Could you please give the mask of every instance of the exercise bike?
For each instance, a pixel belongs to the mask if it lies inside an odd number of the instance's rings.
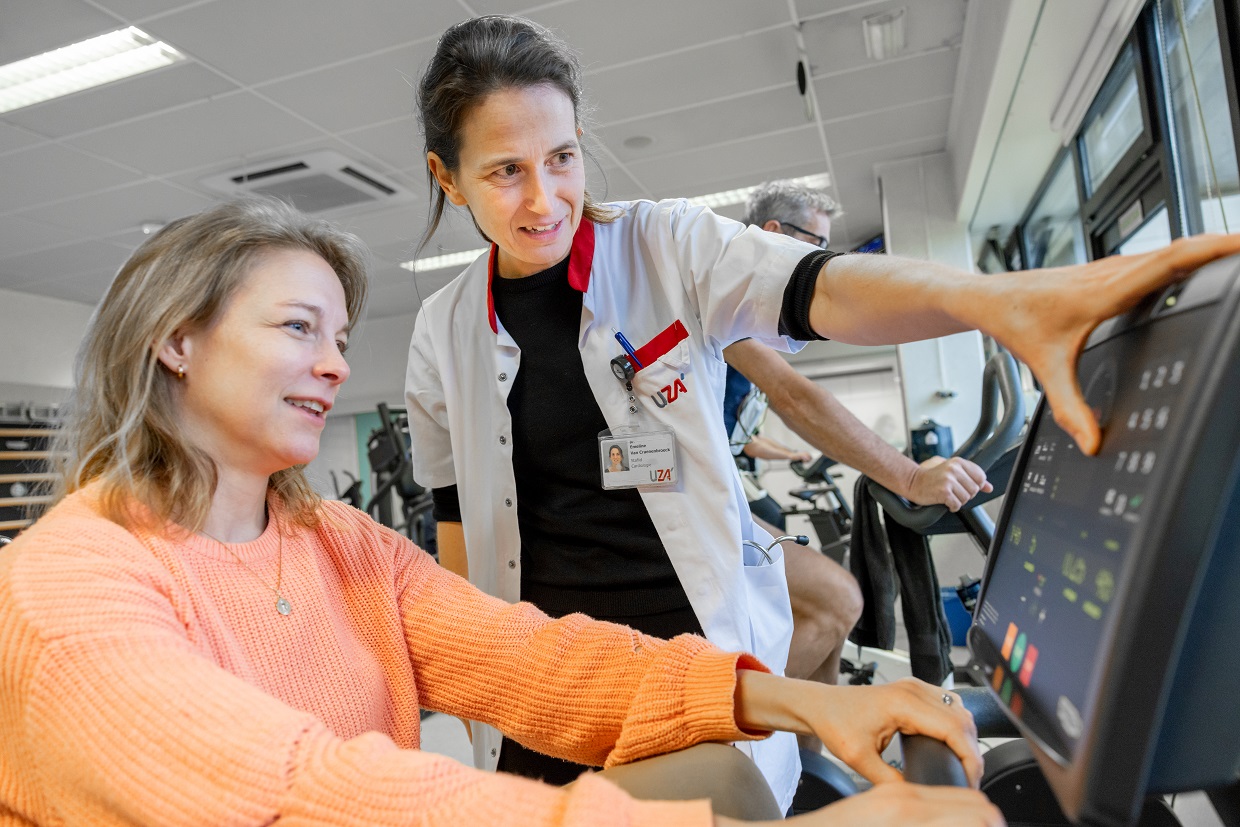
[[[851,535],[853,516],[852,511],[835,481],[843,475],[829,471],[837,462],[826,455],[821,455],[809,464],[798,461],[789,462],[789,468],[806,482],[804,486],[788,491],[789,495],[799,501],[796,506],[782,508],[784,516],[795,515],[807,516],[817,535],[820,551],[843,566]],[[801,503],[808,504],[809,508],[801,507]]]
[[[992,483],[993,491],[977,496],[958,512],[950,512],[945,505],[916,506],[864,476],[860,478],[859,485],[866,485],[889,516],[923,534],[966,533],[985,550],[993,536],[993,522],[981,506],[1004,493],[1021,443],[1021,431],[1025,423],[1024,402],[1015,361],[1005,352],[998,352],[988,361],[983,373],[982,407],[977,427],[954,454],[982,466]],[[851,777],[824,756],[802,750],[801,757],[804,770],[793,807],[794,813],[808,812],[855,793],[857,788]],[[844,658],[840,672],[850,675],[851,684],[868,684],[873,680],[877,667],[876,662],[860,663]],[[970,704],[979,707],[976,715],[997,727],[1004,717],[980,698],[970,698]],[[820,477],[829,465],[828,459],[817,472]],[[870,648],[868,652],[879,655],[881,651]]]
[[[372,474],[374,494],[363,509],[379,523],[402,532],[416,544],[437,559],[437,542],[436,525],[432,515],[433,501],[430,491],[416,482],[412,475],[408,419],[404,413],[394,414],[385,403],[378,403],[381,426],[371,432],[367,442],[368,456]],[[394,491],[399,498],[401,506],[401,523],[396,523],[393,517],[392,495]]]

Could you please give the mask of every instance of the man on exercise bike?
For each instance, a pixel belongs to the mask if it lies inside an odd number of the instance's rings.
[[[780,354],[749,338],[732,344],[723,351],[729,367],[724,406],[725,425],[735,456],[746,458],[793,459],[796,452],[783,448],[788,456],[778,457],[768,441],[748,439],[756,434],[754,422],[761,419],[753,405],[770,406],[793,431],[823,453],[862,472],[918,505],[942,504],[956,512],[978,492],[992,490],[981,468],[968,460],[933,458],[919,465],[886,443],[853,415],[829,392],[797,372]],[[785,542],[784,556],[795,626],[786,674],[829,683],[837,682],[843,644],[861,612],[861,595],[853,576],[821,552]],[[787,235],[827,248],[833,216],[840,211],[835,201],[825,193],[785,181],[771,181],[757,188],[748,199],[744,222]],[[782,517],[772,497],[750,501],[754,516],[775,536],[783,533],[772,516]],[[748,396],[747,410],[741,410],[741,402]]]

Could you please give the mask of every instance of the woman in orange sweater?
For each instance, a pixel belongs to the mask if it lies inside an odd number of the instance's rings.
[[[350,369],[342,355],[365,294],[364,253],[358,240],[275,202],[241,202],[172,223],[145,243],[120,271],[86,333],[64,443],[64,481],[55,506],[2,554],[0,578],[0,825],[59,824],[399,824],[724,824],[707,801],[637,801],[600,772],[563,789],[512,776],[487,774],[419,749],[419,707],[490,723],[525,745],[576,761],[616,768],[615,781],[638,792],[694,766],[714,775],[733,815],[773,814],[770,793],[738,750],[702,742],[750,739],[777,728],[814,733],[875,782],[899,778],[878,753],[896,730],[924,732],[949,742],[976,780],[980,769],[969,714],[927,685],[911,682],[880,688],[831,687],[773,677],[750,655],[724,653],[692,635],[664,641],[576,614],[553,622],[530,604],[506,605],[440,568],[410,542],[351,508],[315,497],[301,471],[317,452],[325,417]],[[805,818],[811,823],[949,818],[955,823],[997,824],[999,817],[977,792],[882,783],[873,791]]]

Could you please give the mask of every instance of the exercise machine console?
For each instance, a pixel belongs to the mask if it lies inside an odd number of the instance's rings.
[[[1147,796],[1206,789],[1224,824],[1240,822],[1240,632],[1240,256],[1205,266],[1188,281],[1151,297],[1133,312],[1107,321],[1091,335],[1078,367],[1082,387],[1104,430],[1098,457],[1084,456],[1042,403],[1036,410],[999,517],[968,645],[990,689],[1025,737],[1063,810],[1078,825],[1134,824]]]

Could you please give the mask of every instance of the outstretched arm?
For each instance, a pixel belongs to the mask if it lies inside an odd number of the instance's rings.
[[[885,256],[852,255],[832,257],[818,275],[809,314],[810,325],[819,335],[856,344],[896,343],[936,337],[972,329],[983,330],[1004,345],[1040,379],[1057,422],[1088,455],[1096,453],[1101,441],[1100,429],[1081,392],[1076,375],[1077,359],[1092,330],[1102,321],[1136,306],[1148,293],[1184,279],[1209,261],[1240,252],[1240,234],[1226,236],[1206,235],[1178,239],[1164,249],[1132,256],[1114,256],[1085,264],[1039,271],[979,276],[936,263]]]
[[[889,489],[919,505],[944,504],[955,512],[979,491],[992,490],[982,469],[969,461],[956,458],[947,461],[931,460],[920,465],[890,446],[852,414],[831,393],[798,372],[774,350],[752,339],[735,342],[724,350],[725,360],[765,393],[772,408],[791,429],[821,452],[846,465],[855,468]]]

